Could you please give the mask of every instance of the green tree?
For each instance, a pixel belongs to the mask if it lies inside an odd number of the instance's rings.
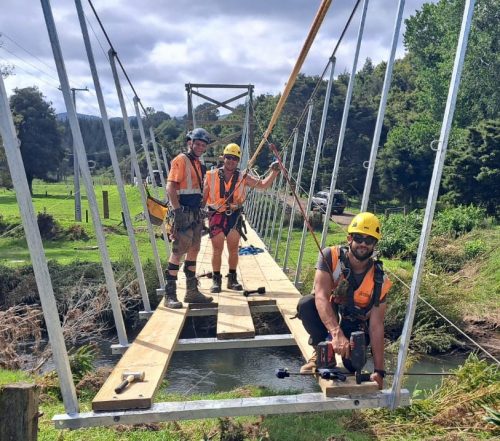
[[[450,150],[449,163],[445,169],[443,186],[448,192],[447,199],[457,204],[471,204],[484,205],[490,215],[499,216],[498,208],[500,204],[500,119],[483,122],[469,129],[468,134],[456,147]]]
[[[431,179],[435,153],[431,148],[431,142],[439,136],[439,125],[431,120],[424,119],[409,125],[401,125],[394,128],[390,131],[387,141],[379,153],[376,170],[379,177],[380,189],[388,199],[396,198],[403,203],[415,206],[420,200],[424,200],[427,196]]]
[[[29,187],[32,193],[32,182],[34,178],[46,179],[50,177],[52,172],[56,172],[64,157],[64,152],[61,142],[61,135],[58,130],[54,110],[49,103],[45,101],[43,95],[36,86],[20,89],[16,88],[10,99],[10,105],[15,119],[21,151]]]
[[[429,112],[436,121],[442,118],[449,86],[463,12],[465,0],[440,0],[434,4],[428,3],[423,5],[421,10],[407,20],[404,38],[405,45],[411,56],[411,61],[417,74],[418,101],[417,112]],[[500,91],[498,87],[500,80],[500,28],[498,24],[500,17],[500,2],[496,0],[478,0],[476,6],[469,39],[455,115],[455,125],[465,128],[485,119],[496,118],[500,111]]]

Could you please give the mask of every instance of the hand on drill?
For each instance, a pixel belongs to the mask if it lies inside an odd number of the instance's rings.
[[[349,340],[345,336],[339,326],[335,329],[330,330],[331,338],[332,336],[331,344],[334,352],[340,355],[344,358],[350,358],[351,347]]]

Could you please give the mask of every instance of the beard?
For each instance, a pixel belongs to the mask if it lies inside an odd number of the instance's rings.
[[[357,249],[354,249],[351,244],[350,247],[349,245],[350,251],[355,258],[360,261],[364,261],[368,259],[372,256],[374,251],[373,249],[365,254],[360,254]]]

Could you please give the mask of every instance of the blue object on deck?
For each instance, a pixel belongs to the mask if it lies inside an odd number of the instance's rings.
[[[239,248],[239,255],[255,255],[264,252],[264,249],[256,247],[255,247],[252,245],[248,246]]]

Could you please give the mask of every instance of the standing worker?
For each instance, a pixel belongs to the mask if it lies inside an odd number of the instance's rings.
[[[279,166],[278,162],[271,163],[271,172],[265,179],[261,180],[247,174],[241,173],[238,167],[241,156],[241,149],[237,144],[231,143],[226,146],[223,153],[223,163],[222,167],[208,171],[205,178],[204,201],[209,210],[209,233],[213,249],[212,259],[213,281],[211,293],[220,293],[222,288],[221,260],[225,239],[227,240],[229,272],[228,276],[227,289],[240,291],[244,288],[238,282],[236,271],[238,260],[238,247],[244,221],[242,207],[246,197],[247,187],[259,189],[268,189],[279,172]]]
[[[210,139],[208,132],[202,128],[195,128],[187,137],[188,152],[177,155],[172,161],[166,188],[171,210],[170,218],[172,243],[172,252],[170,256],[166,276],[165,299],[164,303],[166,307],[173,309],[182,308],[182,304],[177,298],[177,276],[182,256],[186,255],[184,263],[184,272],[186,276],[186,293],[184,301],[188,303],[212,303],[212,297],[206,296],[198,290],[198,280],[196,276],[196,261],[200,248],[202,225],[202,218],[201,207],[203,192],[204,166],[200,163],[199,159],[205,152]]]
[[[319,343],[326,340],[330,335],[333,352],[342,356],[343,363],[348,370],[353,371],[349,358],[351,349],[349,339],[353,331],[364,331],[367,344],[371,341],[374,371],[371,375],[371,380],[376,382],[381,390],[383,386],[384,370],[384,320],[387,294],[392,284],[383,271],[382,262],[372,257],[376,243],[381,239],[380,222],[373,213],[363,212],[355,216],[348,228],[348,247],[334,246],[323,249],[318,258],[314,283],[314,293],[301,298],[298,305],[298,317],[302,320],[304,327],[310,336],[309,343],[315,347],[314,355],[301,369],[302,373],[313,372],[316,366],[316,348]],[[332,360],[330,368],[335,366],[335,360]]]

